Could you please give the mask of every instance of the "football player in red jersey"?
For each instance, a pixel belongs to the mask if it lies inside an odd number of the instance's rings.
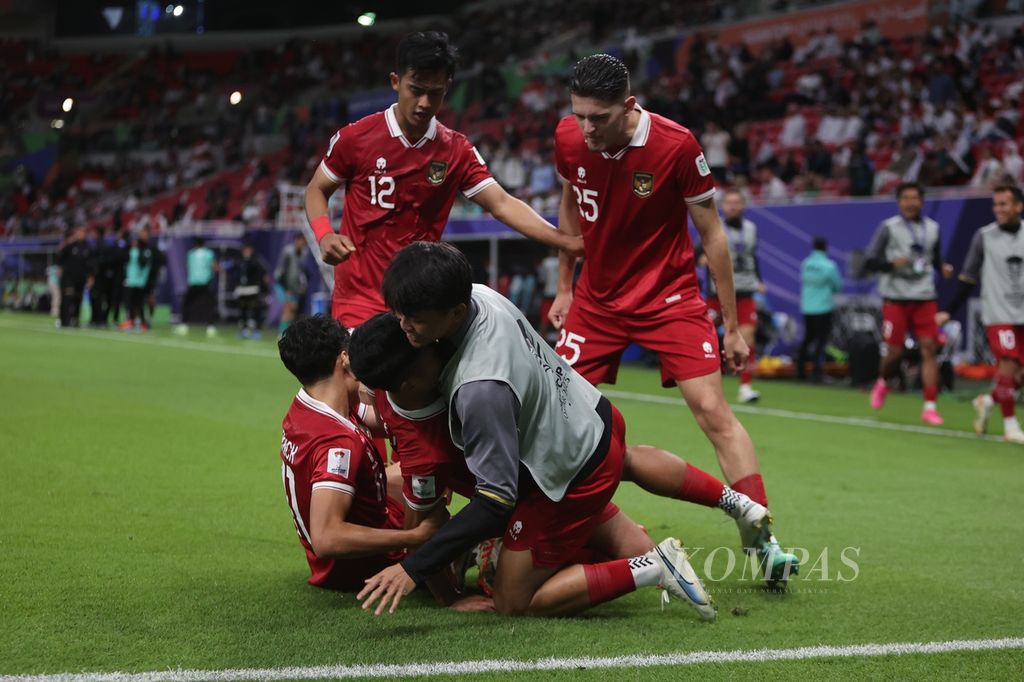
[[[557,248],[582,254],[582,241],[557,230],[523,202],[504,191],[489,172],[484,161],[465,136],[444,126],[435,118],[452,83],[457,53],[443,32],[421,32],[408,35],[398,45],[395,72],[390,74],[391,86],[398,94],[398,102],[386,110],[366,117],[339,130],[331,139],[326,154],[305,191],[306,211],[324,262],[336,266],[331,314],[351,329],[385,308],[380,292],[383,273],[394,254],[404,246],[417,240],[439,241],[458,191],[499,220],[528,237]],[[327,215],[329,197],[341,186],[346,187],[340,234],[334,232]]]
[[[292,324],[278,342],[281,360],[302,385],[283,421],[281,448],[282,475],[286,497],[311,571],[309,584],[347,591],[361,590],[365,579],[404,556],[404,549],[424,543],[447,517],[442,506],[413,529],[403,529],[402,505],[387,495],[386,464],[359,422],[359,385],[349,367],[347,351],[349,334],[337,321],[317,315]]]
[[[564,183],[559,222],[562,230],[583,236],[585,261],[574,293],[572,287],[576,256],[561,254],[559,292],[548,316],[561,331],[557,352],[592,384],[614,383],[622,352],[631,343],[637,343],[659,354],[663,386],[677,386],[698,423],[715,448],[722,471],[731,487],[767,507],[767,499],[753,443],[725,400],[722,387],[717,336],[698,290],[693,247],[688,233],[687,212],[691,216],[701,239],[717,289],[724,327],[725,358],[734,371],[742,370],[750,352],[738,329],[734,284],[727,241],[715,206],[712,174],[695,136],[683,126],[642,109],[629,91],[629,72],[621,61],[604,53],[584,58],[575,65],[570,86],[572,113],[560,122],[555,133],[556,165]],[[796,556],[782,552],[767,523],[758,533],[740,532],[743,547],[757,552],[772,579],[781,579],[799,570]]]

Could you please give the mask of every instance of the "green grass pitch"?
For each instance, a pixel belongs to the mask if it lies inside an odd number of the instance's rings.
[[[298,386],[279,363],[272,340],[244,343],[231,337],[176,339],[160,331],[144,336],[112,332],[56,331],[46,318],[3,313],[0,324],[0,675],[398,663],[642,654],[1015,637],[1024,636],[1024,525],[1024,448],[1003,443],[742,413],[757,448],[782,545],[808,548],[812,561],[786,594],[771,593],[738,574],[708,583],[721,609],[718,623],[705,625],[678,603],[661,610],[657,592],[644,590],[575,618],[547,620],[447,613],[419,594],[410,597],[395,616],[375,618],[359,610],[354,598],[306,586],[307,570],[283,495],[277,452],[281,419]],[[985,652],[699,665],[694,667],[521,673],[515,677],[550,679],[772,678],[1006,679],[1024,677],[1024,649]],[[721,512],[652,497],[625,483],[615,500],[657,539],[674,534],[701,550],[695,562],[699,574],[714,547],[736,548],[736,527]],[[894,424],[917,424],[920,396],[895,394],[884,412],[871,416],[865,392],[762,381],[762,406],[804,413],[867,418]],[[665,404],[615,397],[628,422],[628,441],[663,446],[718,475],[712,451],[681,403]],[[667,397],[652,370],[627,367],[614,391]],[[970,430],[971,409],[966,391],[939,399],[949,430]],[[719,550],[710,566],[713,577],[726,573],[727,553]],[[840,561],[845,548],[857,569]],[[735,395],[735,382],[726,379],[727,396]]]

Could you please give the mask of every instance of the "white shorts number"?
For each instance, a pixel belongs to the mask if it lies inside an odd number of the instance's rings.
[[[563,328],[556,346],[556,350],[564,346],[569,349],[573,354],[569,357],[563,357],[570,366],[573,366],[578,360],[581,354],[581,345],[587,340],[583,337],[575,333],[568,332]]]
[[[371,200],[371,205],[378,205],[382,208],[391,210],[395,208],[394,202],[387,199],[395,193],[395,181],[393,177],[385,176],[378,177],[371,175],[368,178],[370,186]]]
[[[577,186],[572,185],[574,191],[576,195],[578,205],[581,216],[588,222],[593,222],[597,220],[599,211],[596,200],[598,194],[597,190],[589,189],[580,190]]]
[[[998,331],[999,342],[1003,349],[1008,350],[1014,350],[1016,343],[1016,335],[1014,330],[1008,329],[1003,329]]]

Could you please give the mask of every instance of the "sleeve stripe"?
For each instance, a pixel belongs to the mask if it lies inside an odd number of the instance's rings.
[[[350,495],[355,496],[355,488],[351,485],[327,481],[320,481],[322,482],[317,482],[312,485],[312,490],[322,489],[328,489],[337,490]]]
[[[494,177],[488,177],[479,183],[463,191],[464,196],[467,198],[471,198],[491,184],[498,184]]]
[[[716,190],[713,186],[711,189],[699,195],[692,197],[685,197],[686,203],[691,204],[695,204],[700,203],[715,196]]]
[[[403,494],[403,499],[411,510],[423,512],[432,510],[440,503],[444,501],[443,497],[436,498],[433,502],[424,504],[425,503],[417,503],[410,500],[409,497]]]
[[[325,160],[322,160],[320,166],[323,171],[325,175],[335,183],[341,184],[342,179],[336,176],[327,166]]]
[[[514,502],[508,500],[497,494],[487,490],[477,488],[476,493],[499,503],[510,508],[515,506]]]

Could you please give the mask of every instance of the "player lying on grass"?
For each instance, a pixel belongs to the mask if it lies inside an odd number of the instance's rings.
[[[402,504],[398,500],[398,477],[392,476],[394,493],[389,494],[389,481],[384,462],[359,419],[365,407],[359,401],[359,384],[350,369],[347,351],[350,334],[332,318],[317,316],[296,321],[282,336],[278,344],[281,360],[302,385],[283,422],[281,453],[283,482],[296,529],[310,567],[310,585],[347,591],[361,590],[367,578],[406,556],[406,550],[423,544],[448,517],[444,505],[435,507],[413,527],[405,527]],[[459,601],[448,571],[436,571],[429,580],[432,590],[457,609],[480,607],[473,600]]]
[[[625,457],[624,422],[613,406],[558,358],[510,303],[486,287],[473,288],[471,270],[464,256],[451,246],[418,243],[399,252],[385,276],[384,298],[399,311],[411,311],[400,326],[413,346],[426,346],[441,337],[440,351],[451,356],[441,377],[442,393],[450,405],[451,432],[478,484],[469,505],[414,557],[372,579],[359,598],[367,597],[364,607],[381,598],[377,613],[390,602],[392,611],[413,586],[415,577],[485,532],[505,532],[495,583],[495,605],[500,612],[554,615],[575,612],[646,585],[660,584],[698,609],[704,618],[713,618],[715,611],[677,541],[670,538],[634,559],[560,569],[587,544],[596,528],[618,514],[610,500],[622,476]],[[354,360],[364,382],[377,386],[394,385],[395,377],[376,381],[369,373],[380,371],[391,350],[381,351],[379,342],[376,357],[362,357],[362,349],[353,348]],[[642,572],[643,565],[659,569]]]

